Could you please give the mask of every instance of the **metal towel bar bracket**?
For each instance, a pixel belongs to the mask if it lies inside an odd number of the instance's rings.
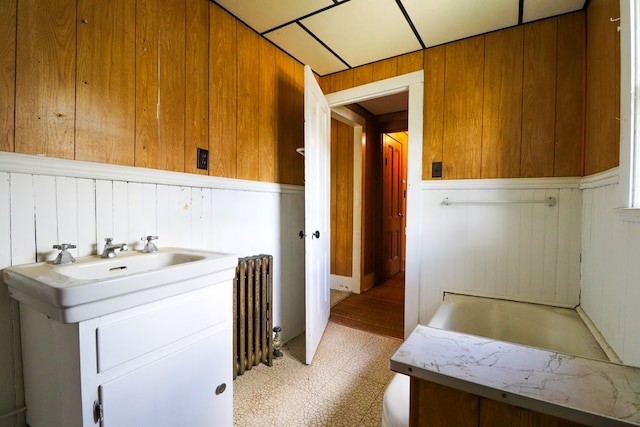
[[[451,200],[447,197],[442,200],[442,205],[448,206],[456,204],[544,204],[547,206],[552,207],[557,204],[557,199],[554,197],[548,197],[544,199],[536,200]]]

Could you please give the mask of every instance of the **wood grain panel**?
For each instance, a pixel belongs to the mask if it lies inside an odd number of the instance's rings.
[[[237,120],[236,116],[237,106],[237,59],[236,54],[237,48],[236,19],[214,4],[209,2],[210,10],[210,43],[209,66],[209,123],[210,175],[223,177],[236,178],[236,161],[237,155],[236,142]]]
[[[449,427],[454,426],[461,427],[470,426],[477,427],[479,412],[479,398],[475,395],[427,381],[421,380],[411,377],[410,410],[409,426]]]
[[[479,415],[479,427],[508,426],[533,427],[576,427],[584,425],[526,409],[506,404],[506,403],[484,398],[480,398]]]
[[[110,2],[97,2],[89,0],[78,0],[77,75],[77,107],[75,135],[75,159],[130,166],[134,165],[135,133],[135,3],[125,0],[118,0]]]
[[[332,231],[333,240],[331,246],[334,269],[331,273],[343,276],[352,276],[353,217],[353,127],[338,121],[332,120],[332,198],[335,221],[331,225],[332,230],[335,228],[335,235]]]
[[[17,13],[16,103],[15,152],[71,159],[74,159],[74,150],[76,46],[76,3],[63,0],[55,0],[44,2],[36,0],[28,0],[20,3]]]
[[[482,115],[483,95],[482,91],[484,63],[484,36],[479,36],[446,45],[445,76],[445,89],[443,139],[443,179],[463,179],[480,178],[482,126]]]
[[[354,87],[373,82],[373,67],[370,63],[353,69],[353,83]]]
[[[391,58],[376,62],[372,64],[373,69],[372,74],[373,81],[383,80],[388,78],[398,76],[398,61],[397,57]]]
[[[278,137],[278,174],[281,183],[292,184],[299,184],[303,182],[304,166],[304,158],[295,152],[296,148],[304,146],[303,125],[303,69],[296,60],[279,51],[276,57],[277,83]]]
[[[331,128],[330,173],[331,177],[330,182],[330,252],[329,256],[330,260],[330,274],[338,274],[336,271],[337,238],[338,240],[337,225],[337,197],[338,167],[338,128],[339,122],[335,119],[331,118]]]
[[[185,123],[185,5],[184,0],[166,0],[160,3],[153,0],[139,0],[136,4],[136,135],[135,166],[175,171],[184,171]]]
[[[209,61],[209,3],[201,0],[186,0],[186,51],[185,64],[187,83],[185,87],[186,95],[185,126],[185,141],[184,153],[185,159],[184,172],[208,175],[208,170],[197,169],[197,148],[209,149],[209,77],[208,73]]]
[[[252,30],[242,24],[237,24],[237,31],[238,44],[237,57],[238,80],[237,85],[237,154],[236,177],[242,179],[257,180],[259,176],[259,150],[258,146],[259,128],[259,79],[260,75],[259,36]]]
[[[587,66],[586,113],[585,174],[588,175],[602,171],[618,165],[619,149],[619,57],[615,50],[619,51],[619,36],[617,32],[618,22],[611,22],[610,18],[616,16],[616,0],[594,0],[589,3],[587,10]]]
[[[397,57],[397,75],[405,74],[423,69],[424,63],[424,50],[419,51],[410,53],[402,55]]]
[[[295,150],[304,140],[304,68],[299,62],[291,58],[289,62],[294,83],[292,96],[293,114],[289,117],[292,128],[292,148],[290,150],[293,160],[291,165],[293,174],[292,179],[292,184],[297,185],[304,185],[304,158],[298,154]]]
[[[557,92],[556,103],[556,117],[554,171],[554,176],[583,176],[582,153],[584,121],[585,47],[585,12],[579,12],[558,17],[558,40],[556,88]]]
[[[17,0],[7,0],[0,3],[0,151],[14,151],[15,139],[15,123],[14,118],[15,104],[16,60],[17,4]]]
[[[524,25],[524,57],[523,80],[523,113],[522,130],[521,177],[546,177],[553,176],[555,133],[557,33],[557,19],[553,18]]]
[[[423,154],[422,167],[423,173],[422,180],[431,179],[432,162],[441,162],[443,155],[443,141],[445,70],[446,46],[439,46],[425,50],[424,55],[424,68],[425,72],[424,81],[424,89]]]
[[[258,151],[260,160],[258,169],[260,181],[277,182],[276,169],[277,171],[277,154],[279,149],[276,137],[277,116],[276,93],[276,77],[275,66],[276,50],[275,46],[263,39],[260,39],[260,56],[259,97],[258,101],[259,105],[259,127],[258,134],[259,140]]]
[[[338,73],[332,74],[328,76],[327,84],[325,85],[328,91],[324,93],[331,93],[350,88],[354,87],[353,76],[353,70],[349,69]]]
[[[522,26],[486,34],[485,39],[484,98],[483,111],[482,151],[481,178],[514,178],[520,176],[520,168],[522,116],[522,78],[523,56],[523,31]]]

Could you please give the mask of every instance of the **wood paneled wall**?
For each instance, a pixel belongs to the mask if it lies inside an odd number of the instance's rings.
[[[208,173],[195,168],[197,147],[210,150],[210,175],[291,184],[303,184],[303,158],[295,153],[303,138],[303,69],[300,64],[208,0],[115,0],[107,2],[53,0],[48,2],[23,0],[17,8],[17,0],[6,0],[0,7],[0,150],[13,152],[192,173]]]
[[[585,162],[585,174],[587,175],[603,171],[619,165],[620,113],[620,36],[617,30],[619,22],[612,22],[611,18],[620,18],[620,3],[616,0],[591,0],[587,9],[587,39],[586,62],[587,75],[586,94],[586,121]]]
[[[331,249],[330,270],[331,274],[350,277],[352,273],[353,245],[353,203],[354,173],[353,169],[354,155],[354,128],[333,118],[331,124]]]
[[[585,33],[585,12],[577,12],[455,42],[323,77],[323,89],[329,93],[391,76],[395,66],[395,75],[425,68],[423,179],[430,179],[431,162],[443,161],[443,179],[539,177],[582,175]]]

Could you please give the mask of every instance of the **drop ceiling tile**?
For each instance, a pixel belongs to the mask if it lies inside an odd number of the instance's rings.
[[[565,0],[561,1],[555,0],[525,0],[524,3],[523,18],[523,22],[528,22],[546,18],[553,16],[575,11],[583,8],[586,0]]]
[[[268,30],[334,4],[332,0],[226,0],[215,0],[215,2],[223,7],[258,32],[261,33]]]
[[[300,22],[352,67],[361,65],[421,49],[421,46],[404,17],[395,0],[352,0],[300,21]]]
[[[519,16],[519,0],[401,0],[413,22],[425,45],[429,47],[512,26],[517,25]]]
[[[268,39],[302,63],[310,65],[313,70],[320,75],[324,75],[344,70],[348,67],[344,64],[302,28],[298,25],[294,23],[268,33],[264,36]]]

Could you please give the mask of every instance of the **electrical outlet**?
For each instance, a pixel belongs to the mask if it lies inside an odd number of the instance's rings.
[[[442,162],[432,162],[432,178],[442,178]]]
[[[197,168],[199,169],[208,170],[208,150],[199,148],[197,150]]]

